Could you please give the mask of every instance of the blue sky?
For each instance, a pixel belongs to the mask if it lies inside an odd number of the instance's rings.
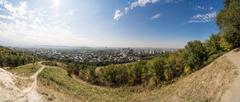
[[[215,22],[215,18],[217,14],[223,7],[223,0],[0,0],[0,42],[2,45],[21,46],[46,45],[82,46],[99,47],[161,47],[182,48],[189,40],[199,40],[204,41],[212,34],[218,32],[218,28]]]

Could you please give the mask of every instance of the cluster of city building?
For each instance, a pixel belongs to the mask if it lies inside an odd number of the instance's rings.
[[[171,51],[175,51],[177,49],[149,48],[74,48],[70,49],[58,48],[57,49],[51,48],[12,48],[15,50],[33,53],[44,57],[50,59],[54,59],[70,61],[82,63],[123,63],[135,61],[143,60],[151,58],[152,56],[156,56],[162,53]]]

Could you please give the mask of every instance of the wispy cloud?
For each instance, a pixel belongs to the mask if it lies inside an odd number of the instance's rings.
[[[191,19],[187,22],[190,23],[206,23],[215,21],[216,16],[217,14],[215,10],[214,12],[210,12],[205,14],[197,14],[191,17]]]
[[[148,4],[153,4],[159,2],[159,0],[139,0],[132,2],[129,7],[126,8],[133,9],[137,7],[144,7]]]
[[[123,13],[119,10],[117,10],[116,9],[115,14],[113,18],[115,20],[119,20],[122,15],[123,17]]]
[[[5,13],[4,14],[0,14],[0,38],[5,40],[1,42],[7,42],[16,45],[24,44],[27,45],[70,45],[75,46],[80,45],[85,42],[87,44],[88,40],[76,34],[75,34],[71,31],[71,27],[61,20],[57,19],[54,15],[50,15],[46,9],[28,9],[27,1],[22,1],[18,3],[14,6],[13,5],[10,1],[4,0],[0,0],[0,6],[2,6]]]
[[[123,15],[128,13],[129,11],[130,10],[131,10],[137,7],[144,7],[148,4],[153,4],[158,2],[160,0],[137,0],[128,4],[130,5],[126,7],[125,8],[125,9],[121,11],[122,10],[117,9],[116,11],[115,9],[115,13],[113,19],[115,20],[119,20]]]
[[[206,6],[198,5],[194,7],[195,9],[200,10],[214,10],[214,7],[210,6]]]
[[[161,17],[161,13],[158,13],[154,15],[151,17],[151,20],[156,20],[160,18]]]
[[[160,2],[170,3],[172,2],[176,3],[181,1],[183,0],[136,0],[132,2],[129,2],[128,6],[126,7],[122,10],[119,9],[115,10],[115,13],[113,19],[114,17],[114,20],[119,20],[122,16],[127,14],[129,11],[134,9],[138,7],[144,7],[148,5],[154,4]],[[115,19],[116,17],[118,19]]]
[[[161,0],[167,3],[178,3],[184,0]]]

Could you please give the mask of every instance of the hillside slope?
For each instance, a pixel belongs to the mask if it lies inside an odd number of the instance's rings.
[[[140,94],[134,98],[132,99],[135,101],[148,101],[159,102],[159,100],[163,102],[204,102],[209,101],[213,102],[217,101],[217,102],[221,100],[223,102],[239,102],[240,100],[231,101],[231,98],[239,98],[238,94],[239,90],[235,90],[233,89],[239,89],[240,87],[240,86],[235,85],[234,83],[238,82],[239,73],[240,67],[235,64],[240,64],[240,52],[236,52],[232,51],[222,56],[209,65],[202,69],[184,78],[180,79],[176,82],[171,85],[166,86],[161,88],[157,90],[152,91],[146,94]],[[232,88],[234,91],[230,91]]]
[[[232,51],[220,57],[212,63],[202,69],[182,78],[180,78],[172,84],[151,90],[138,91],[134,91],[129,88],[115,88],[115,89],[97,86],[91,85],[70,77],[68,76],[66,71],[60,67],[56,67],[46,66],[44,70],[38,75],[37,91],[42,94],[43,97],[49,101],[61,102],[71,101],[75,102],[82,101],[110,102],[114,101],[121,102],[131,101],[150,102],[206,102],[204,101],[238,102],[240,97],[240,85],[239,87],[240,79],[240,75],[238,74],[240,70],[240,52]],[[6,84],[3,88],[4,82],[9,79],[3,78],[0,78],[0,91],[5,90],[4,94],[5,93],[10,94],[13,92],[6,90]],[[14,81],[10,81],[11,85],[8,87],[14,86]],[[5,71],[0,71],[0,75],[7,75],[2,73]],[[18,89],[13,93],[18,93],[20,91]]]
[[[239,102],[240,100],[240,75],[237,75],[234,79],[234,81],[230,86],[229,88],[222,97],[222,98],[221,102]],[[237,68],[236,71],[237,69],[237,74],[239,74],[240,68],[240,52],[236,53],[231,52],[233,53],[229,53],[227,57],[236,67]]]
[[[46,100],[38,93],[36,89],[37,89],[37,77],[40,72],[46,67],[42,66],[34,73],[32,73],[32,75],[27,77],[15,75],[11,73],[0,68],[0,101],[3,102],[7,101],[8,102],[45,102]],[[29,67],[28,67],[26,68],[33,69]],[[27,65],[25,66],[29,66],[31,65]]]

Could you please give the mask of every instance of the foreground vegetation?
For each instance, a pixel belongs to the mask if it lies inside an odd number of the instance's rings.
[[[58,102],[64,102],[68,101],[77,102],[81,101],[100,102],[146,102],[144,101],[153,102],[199,102],[216,101],[220,101],[222,95],[226,89],[228,85],[236,76],[236,67],[226,58],[237,54],[233,51],[224,56],[220,57],[211,64],[206,67],[205,68],[190,75],[179,78],[177,81],[169,85],[158,87],[153,88],[153,90],[148,90],[144,88],[129,87],[113,88],[103,87],[92,85],[76,78],[74,76],[70,77],[65,69],[61,66],[58,67],[54,66],[49,66],[44,69],[40,74],[38,78],[38,85],[39,91],[49,99]]]
[[[41,66],[36,63],[32,63],[34,64],[29,64],[17,67],[9,68],[11,69],[7,70],[17,75],[22,76],[28,77],[34,74]]]
[[[39,90],[51,100],[55,100],[50,94],[56,94],[55,99],[61,99],[81,101],[125,101],[179,101],[183,102],[188,101],[210,101],[214,100],[219,101],[224,90],[226,90],[226,85],[232,81],[236,73],[232,64],[223,56],[218,60],[203,69],[202,68],[210,63],[222,54],[240,46],[240,6],[240,0],[225,0],[225,9],[221,11],[217,18],[217,22],[221,29],[219,33],[212,35],[209,39],[204,42],[198,41],[191,41],[184,48],[172,53],[166,53],[147,61],[141,61],[133,63],[115,65],[117,64],[101,67],[97,67],[93,65],[72,64],[67,67],[60,65],[56,62],[52,63],[45,63],[43,64],[50,66],[42,71],[38,77]],[[5,48],[1,48],[1,54],[0,58],[1,66],[15,66],[33,62],[35,62],[35,58],[31,57],[27,55],[15,52]],[[10,71],[18,74],[27,73],[22,75],[29,76],[37,70],[38,66],[34,67],[29,67],[25,66],[14,69],[10,69]],[[137,92],[133,89],[137,86],[154,88],[156,90],[146,90]],[[114,87],[120,87],[118,88],[114,88],[94,86],[89,83],[98,85]],[[175,83],[165,86],[165,84],[175,81],[175,79],[179,79]],[[85,83],[78,79],[79,78],[83,80],[89,82]],[[187,76],[185,75],[195,72],[195,73]],[[154,87],[154,86],[163,85],[160,87]],[[130,86],[134,86],[132,91]],[[78,78],[74,78],[75,74]],[[58,100],[62,102],[66,100]]]
[[[0,67],[16,67],[22,65],[28,64],[29,63],[33,63],[39,60],[36,56],[30,55],[20,52],[15,52],[10,49],[3,47],[0,46]]]
[[[141,61],[129,64],[115,65],[110,65],[103,67],[88,66],[80,65],[72,67],[73,70],[68,72],[78,75],[82,79],[91,83],[98,85],[115,87],[124,86],[133,86],[142,85],[148,87],[150,87],[163,84],[168,83],[172,81],[177,78],[198,70],[208,64],[221,55],[225,52],[231,50],[224,47],[220,47],[227,42],[222,42],[217,38],[222,39],[220,35],[213,35],[210,40],[205,43],[201,43],[200,41],[196,41],[190,42],[188,44],[185,48],[173,53],[165,53],[159,56],[147,61]],[[212,49],[213,45],[218,47],[216,49]],[[215,39],[214,43],[212,39]]]
[[[240,12],[240,0],[225,0],[224,9],[218,14],[217,19],[217,23],[220,29],[220,32],[212,35],[209,39],[204,42],[198,41],[197,40],[188,42],[188,43],[184,48],[172,53],[165,53],[161,55],[150,60],[137,62],[128,64],[114,64],[102,67],[97,67],[93,65],[75,64],[69,64],[69,68],[66,68],[69,76],[73,73],[83,80],[97,85],[116,87],[131,86],[145,86],[150,87],[167,83],[169,83],[180,77],[191,73],[202,68],[224,53],[229,51],[235,48],[240,47]],[[17,66],[35,62],[39,59],[37,57],[19,52],[15,52],[7,48],[0,47],[0,67],[15,67]]]
[[[128,99],[134,94],[129,90],[115,89],[99,87],[91,85],[86,83],[80,82],[74,79],[69,76],[68,75],[67,71],[61,68],[51,67],[47,67],[41,72],[38,78],[42,86],[40,91],[42,91],[47,94],[53,93],[55,92],[49,92],[50,90],[48,89],[53,89],[53,90],[61,93],[66,95],[65,96],[71,95],[68,97],[62,97],[64,99],[68,100],[80,100],[85,101],[83,100],[94,101],[101,101],[105,102],[110,101],[114,101],[118,100],[119,101],[123,101]],[[60,97],[56,97],[59,99]],[[59,96],[59,94],[56,95]],[[45,90],[44,88],[45,86]]]
[[[99,85],[115,87],[124,86],[134,86],[138,85],[149,86],[159,85],[170,82],[177,78],[193,72],[202,68],[223,54],[235,48],[240,47],[240,12],[239,14],[240,9],[239,4],[240,6],[240,0],[225,0],[225,8],[221,11],[217,17],[217,23],[221,29],[219,33],[212,35],[209,39],[204,42],[198,41],[197,40],[188,42],[184,49],[180,49],[179,51],[172,53],[165,53],[157,57],[147,61],[141,61],[131,64],[113,65],[109,65],[104,67],[100,67],[85,65],[78,65],[80,64],[71,65],[68,70],[69,74],[73,73],[79,76],[79,78],[94,84]]]

